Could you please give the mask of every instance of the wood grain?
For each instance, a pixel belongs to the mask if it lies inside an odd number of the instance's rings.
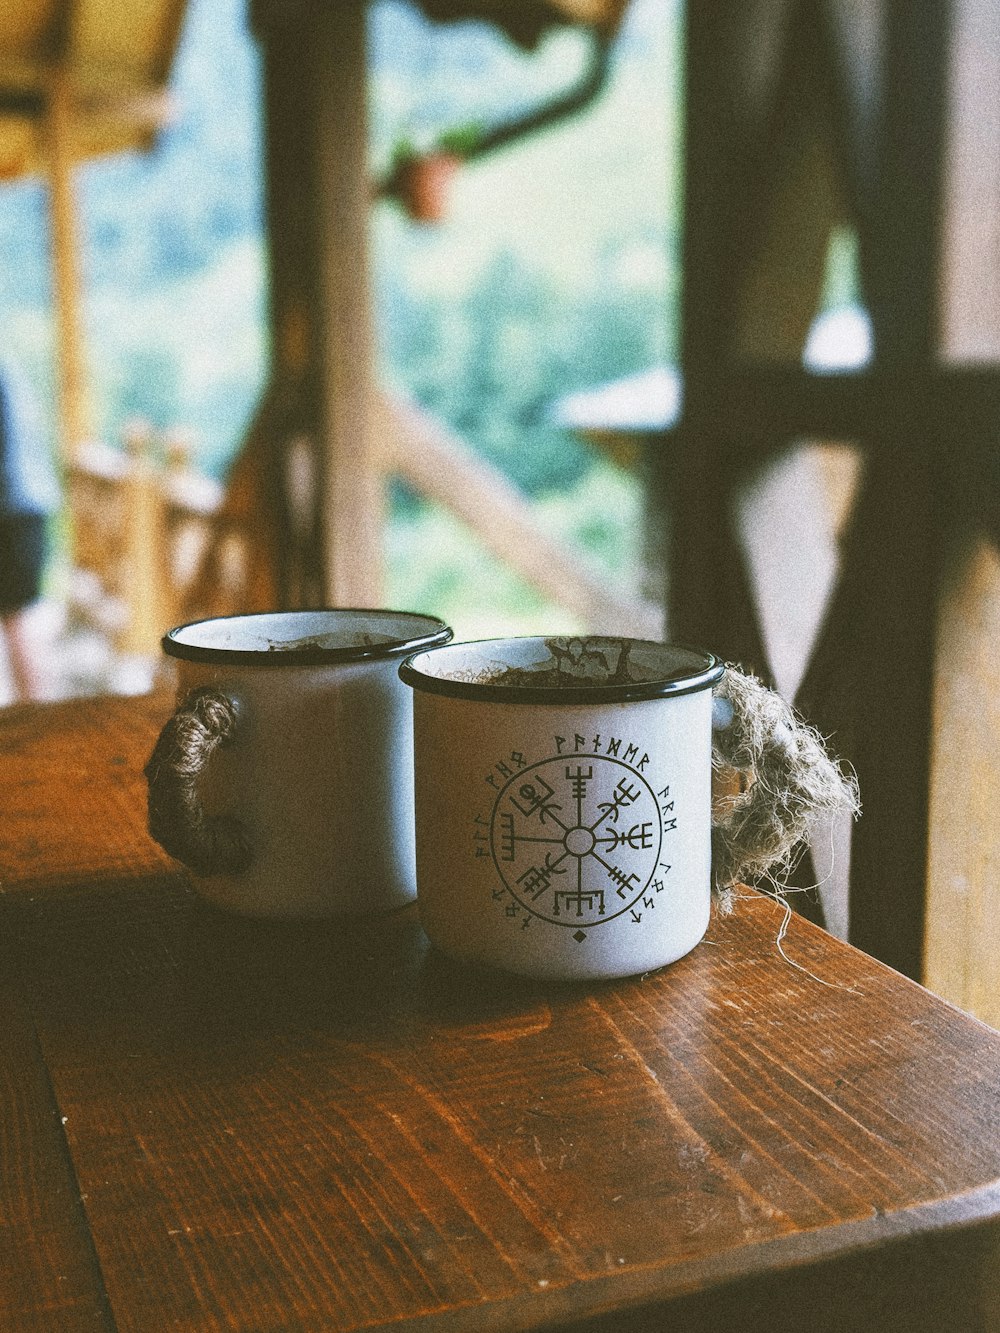
[[[429,951],[412,911],[380,927],[256,925],[202,908],[179,880],[148,878],[50,902],[16,904],[42,1047],[53,1081],[118,1329],[357,1329],[432,1317],[444,1328],[536,1327],[609,1309],[634,1311],[697,1291],[722,1301],[727,1280],[762,1282],[805,1261],[876,1251],[882,1266],[900,1233],[934,1231],[959,1198],[958,1217],[1000,1213],[1000,1140],[996,1133],[1000,1038],[804,922],[794,925],[785,947],[817,980],[784,961],[774,946],[781,910],[761,897],[746,898],[690,957],[654,976],[587,989],[535,986],[458,971]]]
[[[1000,616],[1000,569],[996,522],[988,507],[995,490],[991,475],[993,426],[980,430],[968,403],[952,418],[966,424],[967,461],[959,466],[964,473],[966,520],[975,514],[978,523],[949,532],[944,554],[937,626],[933,711],[933,760],[930,811],[927,928],[925,944],[926,981],[938,991],[993,1024],[1000,1025],[1000,920],[997,871],[1000,867],[1000,834],[991,798],[1000,725],[1000,678],[996,650]],[[974,366],[996,380],[1000,349],[1000,164],[992,148],[1000,122],[1000,10],[988,0],[968,0],[954,9],[950,69],[951,126],[945,149],[940,303],[942,353],[949,361]],[[989,419],[998,419],[995,400]]]
[[[931,794],[931,828],[925,961],[927,983],[938,993],[997,1027],[1000,1023],[1000,849],[994,798],[997,740],[1000,735],[1000,667],[996,651],[1000,629],[1000,552],[984,538],[971,542],[954,542],[949,553],[941,612],[939,617],[934,706],[934,761]]]
[[[377,465],[377,438],[374,414],[372,337],[367,259],[370,200],[366,154],[365,5],[358,0],[317,8],[254,0],[248,15],[261,52],[266,164],[265,174],[272,344],[276,356],[270,393],[289,404],[284,429],[266,439],[265,512],[278,524],[281,540],[276,548],[279,606],[377,606],[381,603],[384,493]]]
[[[653,976],[589,987],[535,985],[453,967],[430,949],[412,908],[384,921],[296,925],[246,922],[206,907],[145,837],[140,767],[162,711],[152,700],[107,700],[17,711],[0,721],[0,738],[19,767],[4,770],[5,850],[13,890],[0,898],[0,1106],[4,1167],[0,1193],[0,1328],[158,1330],[536,1329],[761,1331],[959,1333],[1000,1329],[1000,1036],[798,918],[778,951],[781,908],[757,894],[742,898],[689,957]]]
[[[87,1329],[97,1332],[112,1328],[57,1107],[37,1044],[33,1025],[18,990],[14,965],[8,947],[0,942],[0,1162],[0,1328],[24,1333]]]
[[[146,833],[146,784],[141,772],[162,724],[174,706],[169,696],[156,694],[134,699],[84,699],[48,705],[28,705],[0,711],[0,894],[93,881],[96,875],[162,870],[174,864]]]

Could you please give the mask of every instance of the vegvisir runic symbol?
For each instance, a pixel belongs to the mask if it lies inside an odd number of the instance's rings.
[[[521,769],[500,789],[491,815],[490,846],[493,863],[512,900],[529,914],[555,924],[573,926],[576,941],[586,940],[586,930],[630,911],[635,920],[641,919],[642,900],[659,866],[664,827],[657,795],[641,772],[621,760],[600,753],[568,756],[554,756]]]

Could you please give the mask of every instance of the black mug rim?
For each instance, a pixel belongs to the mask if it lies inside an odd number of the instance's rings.
[[[437,645],[414,652],[400,665],[399,676],[405,684],[417,691],[445,697],[489,703],[565,705],[596,704],[676,697],[711,689],[725,673],[725,663],[714,653],[682,643],[669,643],[623,635],[533,635],[529,636],[506,636]],[[418,659],[441,648],[451,649],[517,642],[532,642],[578,638],[593,642],[621,642],[624,638],[645,646],[694,654],[703,660],[699,668],[641,682],[574,684],[563,686],[539,686],[458,680],[432,675],[420,669]]]
[[[453,629],[437,616],[420,612],[400,611],[389,608],[324,606],[207,617],[173,627],[160,639],[164,655],[183,661],[220,665],[247,665],[269,667],[309,666],[393,658],[447,645],[453,637]],[[362,644],[332,647],[314,645],[278,649],[224,648],[179,642],[175,636],[201,626],[239,620],[249,621],[282,616],[341,613],[347,615],[377,615],[421,623],[438,627],[429,632],[374,645]]]

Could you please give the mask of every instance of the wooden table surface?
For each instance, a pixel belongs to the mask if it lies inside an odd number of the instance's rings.
[[[0,1144],[0,1330],[181,1330],[528,1329],[567,1325],[605,1330],[1000,1329],[1000,1036],[798,918],[783,943],[793,967],[775,947],[782,912],[768,899],[748,894],[689,957],[653,976],[585,987],[527,984],[456,969],[429,949],[412,909],[377,924],[265,925],[225,916],[200,904],[185,879],[145,835],[142,766],[168,701],[152,698],[25,707],[0,714]]]

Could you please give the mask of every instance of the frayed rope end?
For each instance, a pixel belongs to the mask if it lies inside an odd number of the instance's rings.
[[[713,701],[713,820],[712,837],[713,887],[720,911],[732,911],[734,884],[766,880],[776,888],[793,867],[815,817],[845,811],[855,817],[861,812],[858,785],[854,773],[846,774],[827,748],[818,731],[800,719],[782,698],[759,681],[730,665],[715,689]]]

